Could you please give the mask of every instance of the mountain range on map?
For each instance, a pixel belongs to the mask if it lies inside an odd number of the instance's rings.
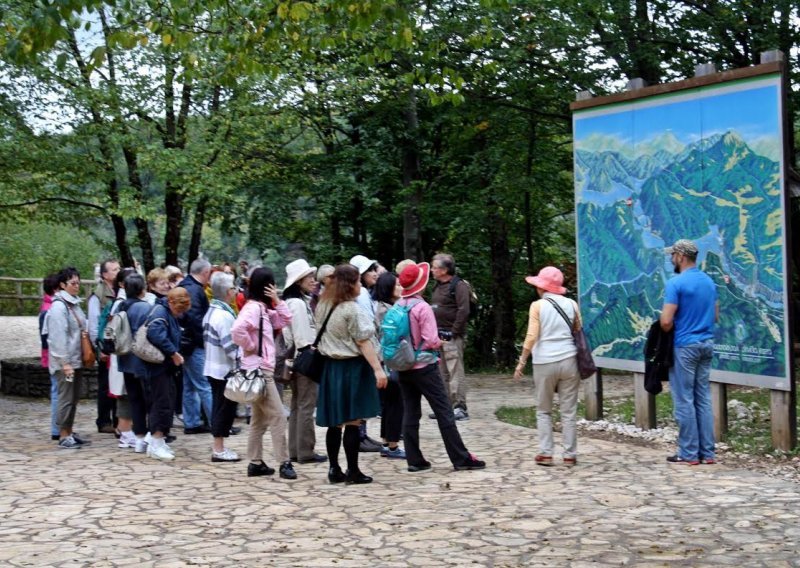
[[[645,331],[661,311],[665,280],[672,276],[662,248],[681,238],[688,238],[699,244],[704,269],[716,281],[722,310],[729,310],[721,320],[715,341],[725,353],[717,357],[714,369],[784,377],[783,242],[779,162],[755,152],[735,130],[729,130],[685,145],[669,132],[634,149],[605,135],[592,135],[576,143],[575,160],[579,249],[578,259],[582,310],[587,334],[596,356],[641,362]],[[762,148],[770,144],[759,140]]]

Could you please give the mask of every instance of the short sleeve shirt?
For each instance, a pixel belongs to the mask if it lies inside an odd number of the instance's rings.
[[[679,348],[713,339],[714,335],[715,307],[717,300],[716,286],[708,275],[695,267],[684,271],[667,282],[665,294],[665,304],[674,304],[678,306],[674,321],[675,338],[674,345]]]

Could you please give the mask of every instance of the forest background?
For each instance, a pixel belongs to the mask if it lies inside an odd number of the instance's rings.
[[[714,63],[719,71],[759,64],[760,53],[778,48],[786,55],[789,71],[790,164],[796,169],[800,103],[798,58],[800,7],[791,0],[517,0],[321,0],[317,1],[179,0],[0,0],[0,276],[39,277],[69,263],[90,277],[93,264],[108,254],[129,265],[137,258],[147,270],[163,262],[185,265],[201,253],[213,262],[255,260],[278,269],[301,255],[314,264],[340,262],[359,252],[390,267],[405,257],[428,261],[435,252],[448,251],[480,297],[481,311],[472,324],[470,357],[482,366],[512,366],[534,292],[521,278],[550,263],[562,268],[574,293],[574,207],[570,104],[581,90],[600,95],[621,91],[629,79],[642,78],[650,85],[692,77],[697,64]]]

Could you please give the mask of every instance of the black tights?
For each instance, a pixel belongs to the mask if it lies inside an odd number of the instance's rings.
[[[338,427],[329,427],[326,434],[326,447],[328,454],[331,469],[339,470],[340,468],[338,460],[339,452],[342,445],[344,446],[349,474],[354,475],[360,472],[358,465],[358,456],[360,443],[359,426],[355,425],[346,425],[342,435],[342,429]]]

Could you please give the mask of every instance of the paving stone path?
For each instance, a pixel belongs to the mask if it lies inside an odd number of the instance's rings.
[[[272,478],[246,478],[246,463],[218,464],[210,462],[210,438],[204,435],[185,436],[178,430],[175,462],[164,463],[118,448],[112,435],[92,434],[93,446],[77,451],[58,450],[47,438],[48,403],[0,396],[4,443],[0,457],[0,566],[331,566],[342,567],[387,566],[656,566],[677,565],[798,566],[800,497],[797,485],[723,465],[694,467],[666,465],[663,450],[583,438],[579,439],[579,464],[576,468],[535,466],[534,431],[501,423],[493,415],[500,405],[531,405],[531,379],[518,383],[499,377],[472,378],[470,421],[458,423],[468,447],[489,465],[482,471],[455,472],[449,464],[433,421],[423,417],[422,446],[434,469],[423,473],[407,473],[404,462],[361,453],[362,470],[375,476],[374,484],[363,486],[328,485],[325,464],[296,466],[300,478],[293,482]],[[76,430],[89,434],[94,422],[90,403],[80,403]],[[246,431],[230,440],[232,448],[244,455],[246,444]],[[377,421],[370,421],[371,434],[376,437]],[[317,439],[324,448],[324,434],[320,428]]]

